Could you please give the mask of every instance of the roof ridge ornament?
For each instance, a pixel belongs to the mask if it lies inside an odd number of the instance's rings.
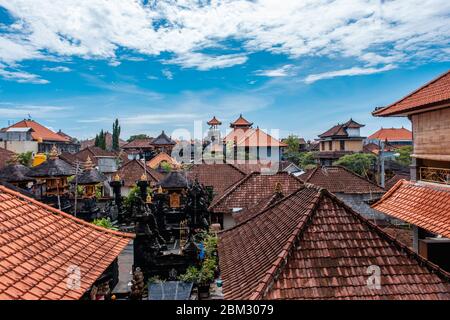
[[[88,171],[93,169],[94,167],[94,165],[89,155],[88,154],[85,164],[85,168],[84,166],[85,171]]]
[[[53,144],[53,146],[49,154],[49,159],[54,160],[58,158],[59,156],[58,151],[56,145],[57,144]]]

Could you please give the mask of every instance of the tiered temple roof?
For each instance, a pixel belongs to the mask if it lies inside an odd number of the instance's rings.
[[[450,275],[424,259],[365,219],[326,190],[307,184],[283,199],[234,227],[219,233],[218,254],[225,299],[434,299],[450,299]],[[371,287],[369,279],[376,267],[380,268],[380,288]]]
[[[158,146],[163,145],[161,146],[168,145],[174,145],[177,143],[164,133],[164,131],[162,131],[162,133],[158,136],[152,140],[151,144],[155,146]]]
[[[52,151],[47,160],[41,164],[37,166],[32,168],[28,174],[31,177],[37,177],[35,178],[42,177],[66,177],[74,175],[75,171],[73,167],[68,163],[58,157],[57,149],[53,147]]]
[[[240,114],[239,118],[234,121],[235,122],[230,123],[230,127],[235,129],[242,128],[240,129],[247,128],[252,128],[250,127],[254,124],[243,118],[242,114]]]
[[[12,183],[33,181],[34,179],[28,175],[31,169],[19,163],[13,163],[1,169],[0,170],[0,179]]]

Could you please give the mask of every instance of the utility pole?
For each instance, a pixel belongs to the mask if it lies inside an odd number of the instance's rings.
[[[382,141],[380,141],[380,148],[379,152],[380,164],[380,184],[383,189],[385,186],[385,167],[384,158],[385,160],[384,153],[384,142]]]

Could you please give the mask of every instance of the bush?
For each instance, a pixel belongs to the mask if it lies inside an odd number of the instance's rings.
[[[404,166],[409,166],[411,163],[411,154],[413,150],[413,147],[411,146],[404,146],[399,148],[395,151],[398,152],[400,154],[398,158],[396,158],[396,162]]]
[[[356,153],[354,154],[346,155],[342,157],[333,164],[343,166],[352,171],[364,177],[368,178],[368,173],[371,168],[373,168],[376,162],[376,157],[374,154],[362,153]]]
[[[108,229],[114,230],[118,230],[114,225],[109,218],[102,218],[100,219],[95,219],[92,223],[95,225]]]

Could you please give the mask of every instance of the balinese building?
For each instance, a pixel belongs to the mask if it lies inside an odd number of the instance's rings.
[[[48,128],[31,119],[25,119],[2,130],[0,136],[7,149],[19,153],[29,151],[43,153],[49,153],[54,145],[56,146],[59,153],[64,152],[74,153],[78,152],[80,148],[80,144],[72,139],[54,132]]]
[[[5,181],[23,189],[28,190],[31,183],[35,181],[35,179],[27,175],[30,173],[30,168],[27,167],[17,162],[16,158],[15,161],[4,167],[0,169],[0,180]]]
[[[71,206],[69,202],[69,187],[68,178],[74,175],[76,171],[72,165],[59,158],[56,146],[54,146],[51,151],[47,160],[39,165],[31,168],[27,175],[28,176],[36,179],[36,183],[33,187],[35,195],[44,202],[60,209],[63,208],[67,208]]]
[[[238,119],[231,123],[230,126],[232,130],[227,134],[223,140],[225,145],[225,156],[227,161],[244,162],[255,162],[259,160],[270,161],[280,161],[283,150],[288,145],[273,137],[257,127],[256,129],[252,128],[253,124],[244,118],[241,113]]]
[[[81,150],[74,155],[74,157],[63,153],[63,158],[67,159],[67,161],[76,161],[71,164],[75,165],[77,160],[81,162],[86,162],[88,157],[90,158],[96,167],[98,167],[99,171],[105,174],[109,175],[117,171],[119,166],[127,162],[128,158],[126,154],[122,152],[110,151],[104,150],[95,146],[87,147]]]
[[[5,187],[0,185],[0,228],[1,232],[0,254],[0,300],[77,300],[83,298],[89,299],[90,289],[101,282],[113,286],[117,281],[117,258],[121,252],[133,238],[134,235],[106,229],[86,222]]]
[[[145,159],[145,161],[149,161],[155,154],[155,147],[151,144],[154,138],[141,138],[135,139],[123,145],[121,149],[125,151],[129,159],[135,159],[139,160],[141,159]]]
[[[118,170],[114,175],[119,177],[122,182],[121,194],[124,196],[128,195],[132,188],[136,187],[136,183],[140,180],[142,176],[146,176],[146,180],[150,186],[155,186],[160,180],[164,178],[164,175],[157,171],[149,167],[144,165],[141,161],[134,159],[126,163],[121,167]]]
[[[402,127],[403,128],[382,128],[372,134],[367,138],[366,143],[374,143],[379,145],[381,141],[382,142],[386,142],[390,145],[394,147],[399,147],[403,146],[412,145],[412,132],[406,128]]]
[[[423,300],[450,300],[450,275],[446,273],[387,234],[326,190],[307,184],[232,228],[219,233],[218,250],[220,271],[225,299],[264,300],[340,299]]]
[[[245,177],[246,173],[238,168],[237,166],[227,163],[219,163],[209,164],[203,163],[201,164],[196,164],[189,168],[187,172],[188,177],[192,180],[196,179],[208,189],[212,191],[213,198],[219,197],[229,188]]]
[[[215,198],[211,204],[209,209],[212,214],[212,222],[221,224],[224,229],[234,226],[236,219],[240,219],[239,217],[247,214],[246,211],[250,210],[254,211],[253,207],[261,208],[270,205],[274,200],[287,195],[300,187],[303,183],[300,179],[285,172],[280,172],[270,175],[265,175],[257,172],[253,172],[230,187],[220,196]]]
[[[161,152],[156,155],[156,156],[149,160],[146,164],[149,168],[154,169],[160,169],[166,165],[172,168],[175,168],[179,166],[179,164],[176,160],[166,153],[165,152]]]
[[[352,119],[342,124],[337,124],[325,132],[319,135],[320,149],[317,155],[319,163],[323,166],[328,166],[332,165],[334,161],[345,155],[363,151],[363,140],[366,138],[361,136],[360,128],[365,126],[358,123]]]
[[[386,220],[385,215],[371,208],[370,205],[381,198],[386,190],[371,181],[341,166],[331,166],[321,167],[319,166],[310,172],[299,176],[305,183],[310,183],[323,188],[336,195],[341,200],[368,219],[373,220]]]
[[[157,153],[164,152],[170,155],[176,143],[175,141],[170,138],[172,137],[167,136],[163,130],[160,135],[153,139],[151,143],[151,144],[156,152]]]
[[[411,120],[413,135],[413,149],[411,171],[411,181],[407,182],[403,180],[397,182],[381,200],[373,205],[373,208],[393,217],[414,225],[414,247],[421,255],[438,264],[446,270],[450,270],[450,136],[450,70],[444,74],[426,84],[400,100],[386,107],[376,109],[372,115],[381,117],[402,116],[407,117]]]

